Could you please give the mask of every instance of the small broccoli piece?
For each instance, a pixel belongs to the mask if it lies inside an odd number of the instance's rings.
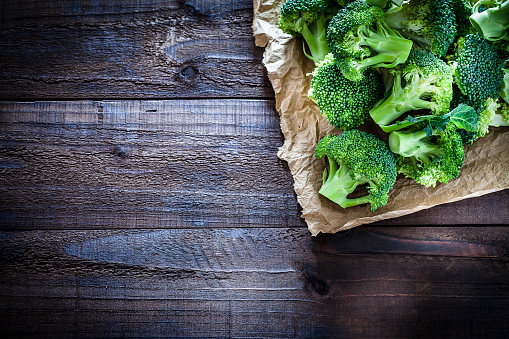
[[[377,101],[383,97],[383,84],[379,75],[374,71],[370,70],[366,73],[364,78],[358,82],[351,81],[344,77],[338,67],[332,54],[328,54],[323,62],[319,63],[312,73],[311,87],[308,94],[311,99],[316,102],[322,114],[324,114],[332,125],[345,130],[359,127],[369,116],[369,111]]]
[[[389,134],[389,146],[392,151],[397,154],[398,167],[398,173],[402,173],[407,177],[414,179],[418,183],[427,187],[435,187],[437,182],[446,183],[458,177],[465,158],[463,142],[458,130],[452,123],[443,131],[437,128],[432,128],[431,134],[427,128],[422,128],[422,124],[416,124],[405,130],[394,131]]]
[[[509,1],[493,0],[480,0],[472,8],[473,13],[470,17],[471,23],[477,32],[488,41],[495,42],[503,40],[509,43]]]
[[[330,168],[324,170],[323,182],[319,192],[321,194],[344,208],[368,203],[371,204],[371,211],[375,211],[379,207],[385,205],[388,200],[388,193],[392,188],[397,177],[395,156],[389,149],[386,143],[371,134],[353,129],[344,132],[339,136],[329,135],[318,142],[315,152],[317,158],[327,157]],[[349,194],[355,191],[356,187],[367,184],[366,190],[369,194],[356,198],[348,198]]]
[[[413,50],[404,64],[393,69],[394,82],[390,95],[386,98],[379,101],[370,111],[370,116],[385,132],[389,132],[406,127],[397,123],[393,123],[405,113],[414,110],[429,109],[433,115],[441,115],[449,112],[449,107],[452,96],[452,84],[453,80],[451,68],[443,61],[429,52],[421,50]]]
[[[402,4],[402,6],[392,7],[385,12],[385,23],[392,28],[400,31],[406,37],[412,40],[421,47],[429,50],[434,54],[441,57],[445,56],[449,47],[454,40],[456,35],[457,29],[456,19],[452,4],[449,0],[411,0]]]
[[[496,127],[505,126],[509,126],[509,104],[504,101],[500,101],[496,111],[494,114],[491,122],[490,125]]]
[[[322,60],[330,52],[326,38],[326,31],[329,20],[337,13],[339,6],[337,2],[333,0],[287,0],[281,8],[279,27],[283,32],[298,37],[302,36],[303,39],[310,51],[310,55],[307,54],[304,47],[305,55],[316,63]]]
[[[493,121],[499,104],[496,100],[490,97],[483,100],[471,100],[459,90],[457,86],[453,86],[453,98],[451,102],[451,108],[455,108],[462,104],[472,107],[477,117],[477,128],[473,130],[467,131],[464,129],[459,129],[459,132],[462,137],[464,144],[469,145],[479,138],[484,137],[489,131],[489,126],[494,126]]]
[[[369,4],[361,0],[357,0],[338,12],[330,21],[327,31],[327,38],[329,47],[345,77],[354,81],[362,79],[365,70],[370,67],[380,67],[391,68],[406,61],[413,44],[410,40],[403,38],[400,33],[393,30],[384,23],[383,12],[381,8]]]
[[[500,86],[504,76],[503,67],[504,61],[488,41],[481,37],[473,34],[469,34],[465,38],[461,49],[458,53],[454,73],[455,81],[462,93],[472,100],[484,100],[490,97],[495,99],[499,96]]]

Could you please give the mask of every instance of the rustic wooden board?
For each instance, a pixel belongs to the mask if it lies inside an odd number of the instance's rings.
[[[252,13],[252,1],[242,0],[225,3],[219,0],[161,1],[140,1],[130,0],[77,2],[68,0],[52,1],[27,0],[23,1],[8,0],[0,2],[0,98],[14,99],[57,98],[122,98],[229,97],[273,97],[273,91],[261,61],[263,49],[255,47],[251,29]]]
[[[4,335],[22,337],[131,337],[234,338],[239,337],[274,338],[410,338],[507,337],[509,333],[509,298],[507,260],[509,236],[504,228],[489,228],[480,241],[478,228],[428,228],[402,233],[406,238],[399,237],[393,228],[371,228],[363,227],[345,233],[312,239],[305,228],[262,229],[258,228],[159,230],[81,231],[33,231],[0,233],[0,327]],[[361,252],[351,253],[343,249],[362,239],[366,240]]]
[[[196,227],[251,224],[259,226],[303,225],[292,187],[291,176],[285,164],[277,158],[277,149],[282,143],[278,117],[271,101],[247,100],[172,100],[168,101],[114,101],[0,102],[0,117],[2,141],[0,147],[1,183],[0,194],[3,198],[0,202],[2,227],[31,228],[161,227]]]
[[[12,229],[58,229],[196,227],[231,227],[251,225],[258,227],[305,226],[293,191],[291,175],[285,163],[277,159],[277,150],[283,141],[273,100],[226,100],[60,101],[0,102],[0,196],[0,227]],[[504,191],[483,197],[446,205],[427,211],[377,224],[461,224],[506,223],[509,218],[509,191]]]

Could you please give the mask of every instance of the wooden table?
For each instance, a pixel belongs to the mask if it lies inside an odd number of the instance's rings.
[[[263,50],[254,46],[251,1],[189,0],[111,0],[77,1],[5,0],[0,3],[0,328],[1,338],[197,337],[234,338],[482,338],[509,337],[509,190],[437,207],[411,215],[360,227],[344,233],[311,238],[301,217],[287,164],[276,157],[283,140],[272,90],[261,61]]]

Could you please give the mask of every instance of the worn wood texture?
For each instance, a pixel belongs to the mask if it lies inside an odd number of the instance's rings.
[[[252,12],[252,1],[244,0],[226,2],[218,0],[158,1],[111,0],[77,1],[64,0],[50,1],[24,1],[8,0],[0,2],[0,98],[14,99],[59,98],[120,98],[227,97],[273,97],[273,92],[261,61],[262,49],[255,47],[251,28]]]
[[[232,227],[250,225],[261,227],[304,226],[293,189],[291,176],[285,164],[277,158],[277,150],[283,141],[273,100],[144,100],[140,101],[49,101],[0,103],[0,172],[0,227],[18,229],[58,229],[196,227]],[[441,206],[433,210],[377,224],[459,224],[506,223],[509,218],[509,192],[503,191],[482,198]]]
[[[0,127],[3,141],[0,146],[0,194],[3,198],[0,202],[2,228],[54,228],[195,227],[249,225],[263,226],[303,225],[293,190],[291,177],[285,163],[277,159],[277,151],[282,142],[278,118],[273,101],[247,100],[161,100],[153,101],[0,102]]]
[[[362,227],[346,233],[312,239],[304,228],[257,229],[253,228],[181,230],[59,231],[0,232],[0,327],[5,336],[63,338],[67,337],[246,338],[500,338],[509,336],[509,301],[507,252],[509,237],[504,228],[491,228],[480,237],[478,228],[429,228],[398,232],[392,228],[372,228]],[[344,249],[361,239],[386,239],[387,246],[369,240],[354,254]]]

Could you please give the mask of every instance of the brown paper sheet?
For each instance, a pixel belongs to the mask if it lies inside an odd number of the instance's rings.
[[[369,204],[344,209],[318,194],[325,165],[324,159],[315,159],[314,152],[317,141],[331,132],[339,135],[340,131],[331,127],[314,102],[306,96],[310,85],[310,73],[315,65],[303,55],[301,40],[284,33],[278,28],[280,5],[285,0],[254,0],[254,9],[253,30],[257,46],[265,47],[263,61],[276,95],[276,108],[280,115],[282,130],[285,140],[277,155],[282,159],[287,161],[294,179],[294,187],[298,201],[302,208],[302,216],[305,220],[312,235],[320,233],[333,233],[376,221],[405,215],[437,205],[477,196],[509,188],[509,128],[505,127],[494,128],[483,138],[478,140],[466,149],[466,157],[460,177],[446,184],[439,184],[434,188],[426,188],[400,175],[390,195],[388,203],[374,212],[370,211]]]

